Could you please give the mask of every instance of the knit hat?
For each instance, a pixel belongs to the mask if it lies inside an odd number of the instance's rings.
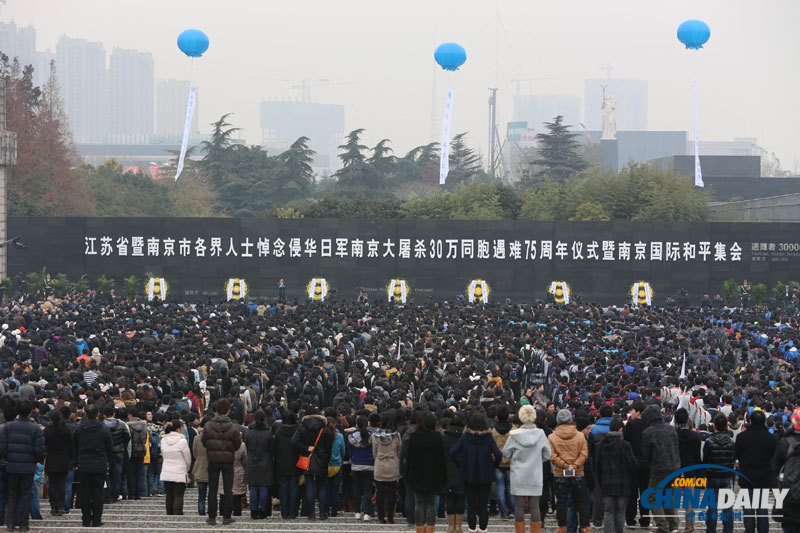
[[[558,411],[556,419],[558,425],[567,424],[572,423],[573,419],[572,415],[568,409],[562,409]]]
[[[797,407],[793,412],[790,418],[790,421],[792,425],[795,430],[800,431],[800,407]]]

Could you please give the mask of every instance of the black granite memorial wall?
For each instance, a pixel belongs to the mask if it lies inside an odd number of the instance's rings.
[[[639,280],[652,283],[657,304],[685,286],[694,302],[707,290],[711,295],[721,291],[724,280],[748,278],[753,283],[800,279],[800,224],[717,223],[549,222],[503,221],[258,219],[104,218],[9,217],[8,235],[20,235],[27,249],[9,249],[8,268],[9,276],[43,269],[75,279],[85,273],[91,281],[103,274],[120,284],[125,276],[151,274],[165,278],[169,284],[168,301],[223,299],[225,282],[232,277],[246,278],[252,300],[275,299],[278,279],[286,278],[288,299],[305,299],[305,285],[313,277],[325,277],[338,298],[353,299],[362,286],[373,296],[384,295],[391,278],[407,279],[413,300],[450,299],[465,292],[470,280],[480,278],[490,283],[492,299],[507,298],[517,301],[543,297],[551,280],[564,280],[587,299],[603,303],[625,303],[630,285]]]

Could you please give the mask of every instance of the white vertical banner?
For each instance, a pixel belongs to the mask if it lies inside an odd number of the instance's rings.
[[[401,357],[401,339],[399,336],[397,346],[398,346],[396,358],[398,361]]]
[[[681,371],[680,378],[683,379],[686,377],[686,355],[684,352],[683,357],[682,367]]]
[[[562,291],[564,298],[564,302],[567,306],[570,302],[570,298],[569,289],[567,283],[568,282],[563,281],[561,283]]]
[[[195,106],[195,86],[193,81],[191,81],[184,128],[181,148],[175,180],[177,180],[181,173],[184,167],[184,162],[188,144],[193,114]]]
[[[694,111],[694,141],[695,163],[695,173],[694,178],[696,187],[704,187],[699,156],[699,143],[698,120],[697,88],[697,80],[695,75],[693,83]]]
[[[444,185],[449,171],[449,151],[450,133],[454,95],[454,90],[452,86],[448,87],[444,110],[443,129],[441,145],[440,176],[440,185]]]

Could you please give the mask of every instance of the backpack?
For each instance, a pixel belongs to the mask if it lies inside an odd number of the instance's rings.
[[[150,454],[151,462],[156,458],[160,457],[160,435],[158,429],[152,429],[148,431],[149,437]]]
[[[509,374],[509,380],[511,383],[515,383],[519,382],[519,365],[518,363],[514,363],[511,367]]]
[[[323,368],[324,376],[324,385],[326,389],[335,389],[337,385],[336,383],[337,379],[337,375],[335,369],[327,367]]]
[[[790,445],[787,451],[785,462],[781,470],[780,481],[781,488],[788,488],[789,492],[786,497],[786,501],[796,505],[800,502],[800,437],[796,437]]]
[[[137,458],[141,457],[143,458],[146,454],[147,436],[147,432],[144,424],[130,425],[131,437],[131,457]]]

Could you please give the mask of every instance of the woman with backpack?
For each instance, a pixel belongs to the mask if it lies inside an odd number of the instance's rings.
[[[488,505],[491,485],[495,478],[495,470],[501,462],[502,454],[493,438],[486,419],[484,415],[476,413],[470,416],[463,435],[449,453],[450,458],[459,465],[464,487],[467,503],[467,518],[470,531],[486,531],[488,526]]]
[[[363,521],[370,520],[372,502],[374,461],[372,442],[372,435],[368,427],[368,420],[367,416],[359,415],[356,420],[356,427],[347,429],[345,433],[351,465],[351,474],[353,486],[354,506],[356,520],[361,519],[363,510]]]
[[[266,422],[266,413],[260,408],[254,415],[255,423],[250,425],[244,439],[247,451],[247,460],[244,473],[244,481],[248,484],[250,491],[250,500],[251,518],[256,519],[265,519],[270,502],[268,491],[268,487],[273,484],[273,474],[272,432]]]
[[[184,426],[180,420],[175,420],[168,425],[164,436],[161,442],[161,456],[163,460],[161,469],[160,480],[164,483],[166,494],[166,515],[182,515],[184,496],[189,469],[191,465],[191,455],[187,441],[182,432]]]
[[[394,519],[396,500],[397,483],[400,478],[399,454],[401,445],[400,436],[395,427],[395,416],[391,410],[381,414],[380,429],[372,435],[372,444],[374,460],[374,479],[377,487],[376,502],[378,523],[394,523]]]

